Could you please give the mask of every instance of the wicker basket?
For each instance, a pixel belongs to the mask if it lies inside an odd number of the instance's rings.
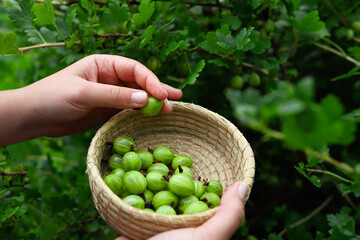
[[[224,187],[224,191],[231,185],[237,181],[243,181],[248,183],[251,190],[255,171],[255,165],[253,152],[248,142],[236,127],[223,117],[202,107],[194,104],[179,102],[172,102],[174,111],[170,114],[162,114],[152,117],[145,117],[137,110],[125,110],[116,115],[101,127],[94,137],[88,150],[87,163],[87,172],[95,205],[104,220],[119,233],[132,239],[145,239],[164,231],[179,228],[199,226],[214,215],[218,208],[194,215],[180,215],[170,216],[151,213],[132,207],[123,201],[105,185],[103,178],[109,171],[108,166],[100,161],[110,154],[110,147],[105,143],[114,140],[117,136],[125,135],[134,139],[139,149],[154,148],[160,145],[169,146],[176,155],[182,154],[187,155],[194,160],[193,168],[195,179],[199,176],[213,180],[219,180]]]

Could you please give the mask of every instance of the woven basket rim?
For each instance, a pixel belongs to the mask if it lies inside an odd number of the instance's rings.
[[[204,212],[190,215],[167,215],[152,213],[133,207],[124,201],[109,189],[103,180],[100,172],[95,163],[99,160],[93,158],[96,154],[95,142],[99,140],[102,136],[102,132],[106,131],[116,124],[120,116],[136,110],[130,109],[126,109],[113,116],[102,126],[98,130],[92,140],[88,150],[87,159],[87,168],[86,172],[90,178],[99,183],[102,191],[109,195],[116,205],[126,212],[130,213],[134,218],[141,217],[139,218],[149,220],[157,218],[167,219],[168,222],[175,220],[191,221],[192,219],[209,218],[213,216],[220,207],[217,207]],[[173,112],[184,106],[190,107],[195,110],[198,109],[207,112],[211,116],[221,120],[221,122],[227,124],[230,128],[234,129],[234,134],[239,133],[241,138],[248,143],[243,135],[234,124],[219,114],[205,108],[196,104],[178,101],[170,101],[173,107]],[[249,197],[253,183],[255,171],[241,181],[248,183],[249,187],[248,194],[246,200]],[[253,162],[250,164],[255,169],[255,162],[253,152],[249,144],[249,149],[248,156],[243,160]],[[93,189],[91,189],[92,193]]]

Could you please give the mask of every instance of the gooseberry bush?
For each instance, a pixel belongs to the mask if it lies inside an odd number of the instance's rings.
[[[246,218],[232,238],[260,239],[360,239],[360,217],[360,157],[358,124],[360,120],[360,2],[335,0],[189,0],[185,1],[83,0],[19,0],[1,0],[0,5],[0,54],[4,56],[0,58],[0,90],[6,90],[24,86],[43,78],[88,55],[97,53],[119,55],[135,59],[147,66],[164,82],[184,90],[183,101],[196,103],[220,114],[236,124],[254,149],[256,162],[256,174],[253,189],[246,206]],[[85,169],[85,159],[88,146],[97,127],[83,133],[59,138],[40,138],[3,147],[0,153],[0,234],[3,239],[114,239],[117,235],[99,216],[93,205]]]

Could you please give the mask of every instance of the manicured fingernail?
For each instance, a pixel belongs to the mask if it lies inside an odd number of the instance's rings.
[[[246,198],[248,191],[249,187],[247,183],[243,182],[241,182],[239,186],[238,191],[239,196],[243,199],[247,199]]]
[[[146,93],[144,92],[134,92],[133,94],[132,92],[131,98],[132,102],[136,104],[140,104],[145,103],[148,97]]]

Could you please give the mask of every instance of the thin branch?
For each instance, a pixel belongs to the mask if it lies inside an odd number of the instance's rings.
[[[52,2],[52,5],[55,6],[65,6],[63,5],[67,6],[78,3],[78,1],[74,0],[66,2]],[[92,1],[96,4],[100,5],[102,7],[106,5],[106,3],[99,1]],[[43,0],[36,0],[36,2],[41,3],[45,3],[45,1]]]
[[[360,62],[359,62],[352,58],[348,56],[344,56],[341,52],[334,49],[326,45],[318,43],[312,43],[316,46],[324,50],[328,51],[337,55],[353,63],[357,66],[359,66],[360,64]]]
[[[342,177],[332,172],[324,170],[318,169],[306,168],[307,171],[312,172],[321,173],[329,175],[339,179],[340,180],[341,180],[348,183],[353,184],[354,182],[345,178]]]
[[[330,203],[333,198],[333,196],[331,196],[327,198],[322,204],[309,214],[303,218],[294,223],[289,226],[290,229],[292,229],[298,226],[303,224],[308,221],[315,216],[320,212]],[[278,236],[282,236],[286,233],[287,229],[288,228],[284,228],[278,235]]]
[[[304,151],[309,155],[311,155],[315,157],[323,160],[343,170],[352,174],[356,173],[355,172],[354,168],[353,168],[349,165],[343,162],[341,162],[331,157],[318,152],[312,149],[308,148]]]
[[[66,46],[66,42],[58,42],[56,43],[49,43],[41,44],[25,47],[19,48],[20,54],[23,55],[23,52],[26,51],[40,48],[51,47]],[[81,42],[82,41],[77,41],[73,44],[80,44]]]
[[[25,175],[28,173],[25,171],[22,171],[18,172],[10,172],[6,173],[4,172],[0,172],[0,175],[3,176],[10,176],[21,175]]]

